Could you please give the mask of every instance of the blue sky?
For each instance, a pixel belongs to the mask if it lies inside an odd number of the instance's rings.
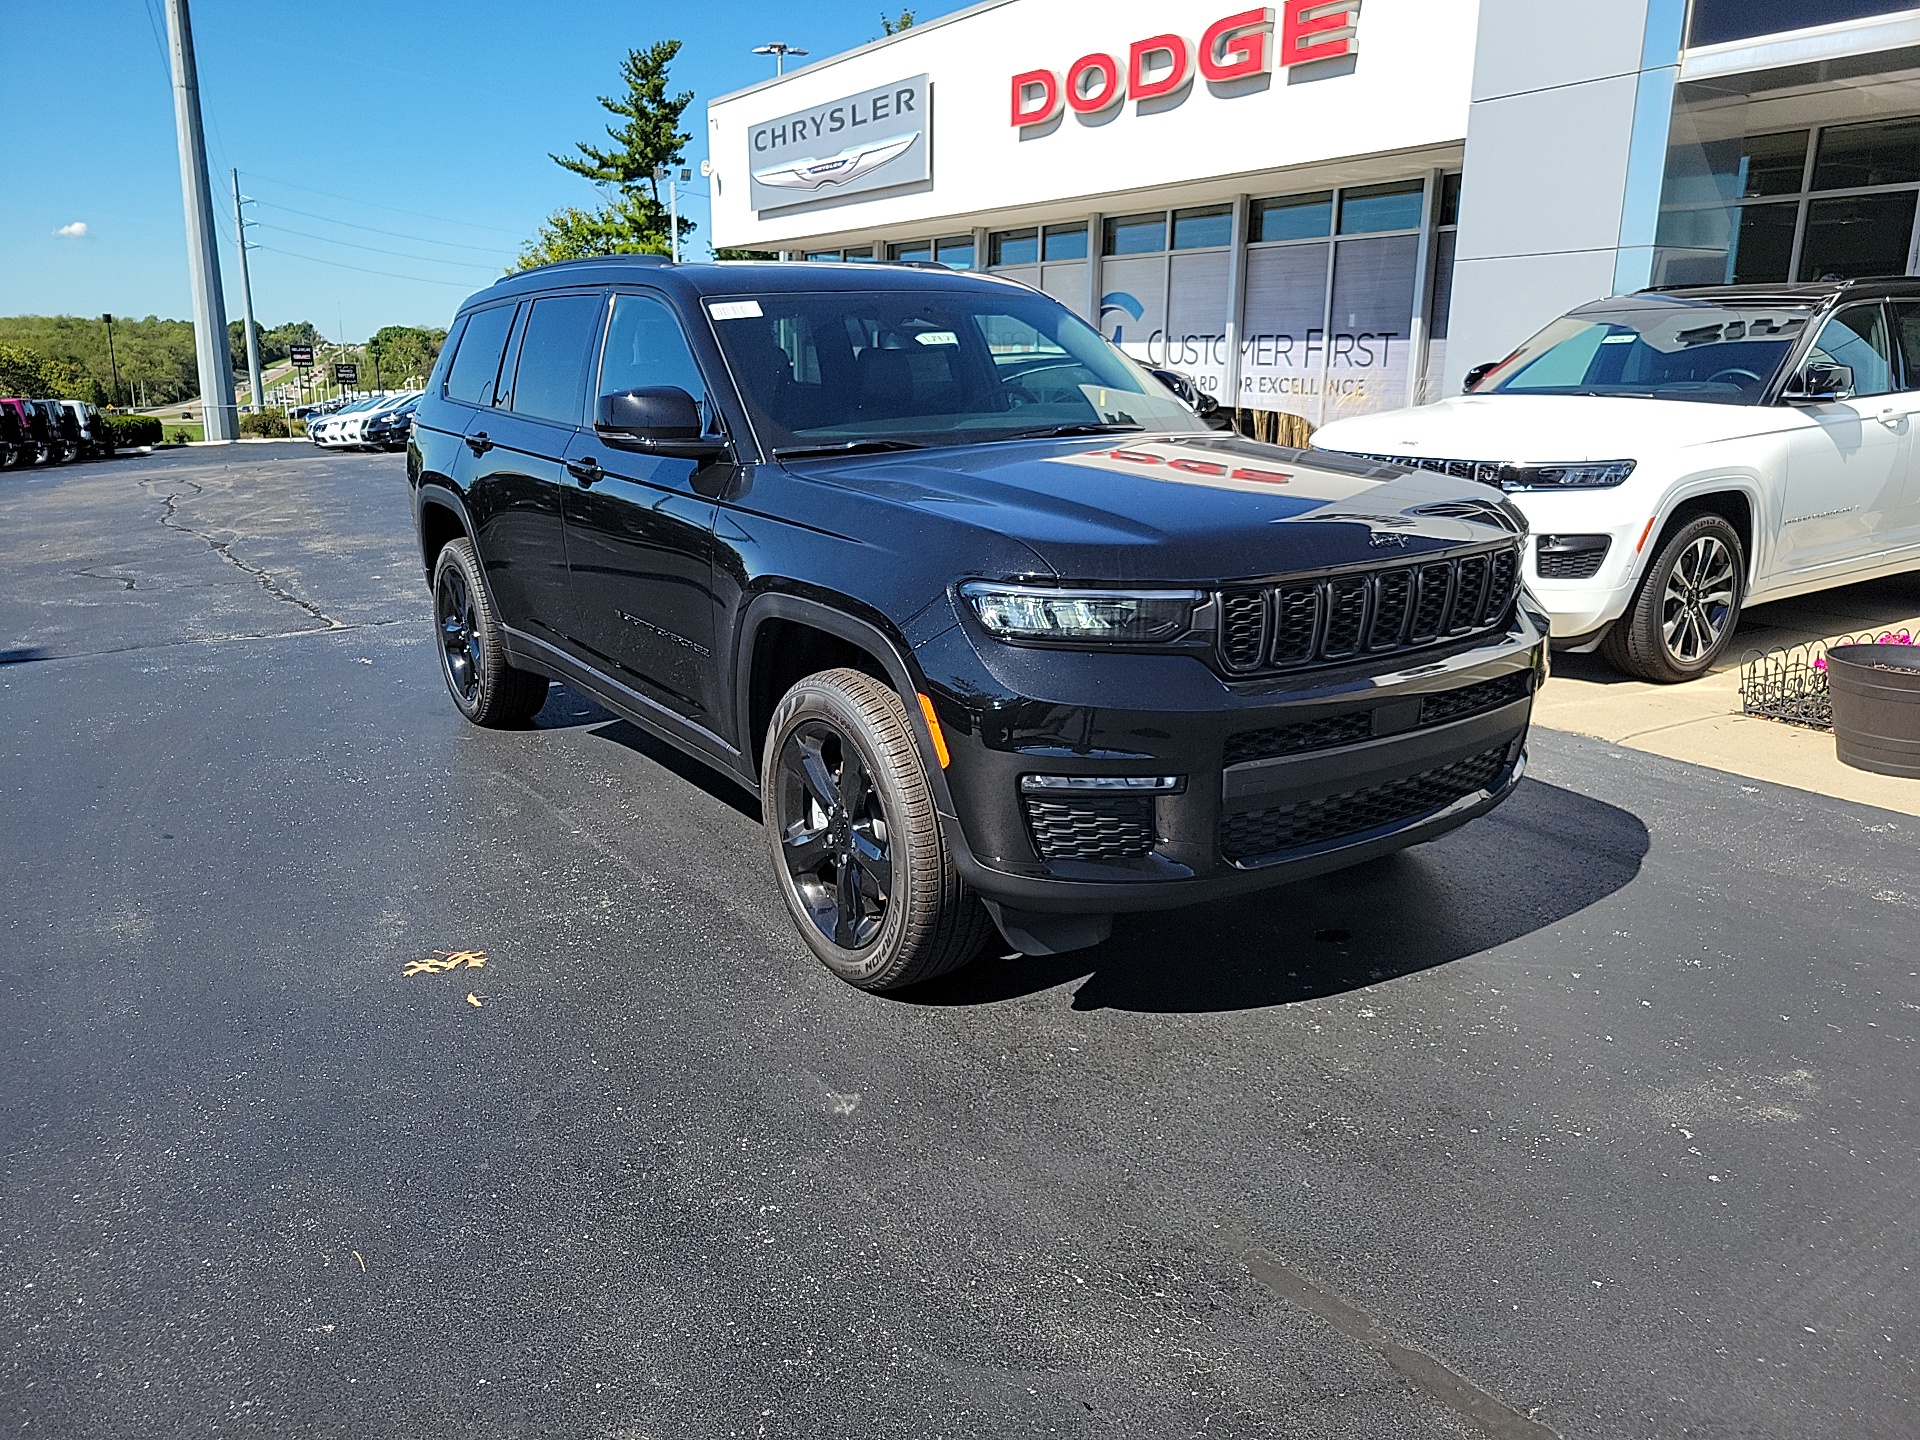
[[[595,98],[616,88],[618,64],[626,49],[676,37],[684,46],[673,68],[674,89],[695,91],[686,122],[695,175],[684,212],[699,222],[694,253],[705,255],[704,101],[770,75],[772,60],[749,53],[754,45],[781,39],[824,58],[882,34],[880,0],[809,0],[799,4],[573,0],[539,6],[498,0],[332,0],[327,5],[193,0],[193,17],[230,319],[240,315],[227,171],[237,166],[250,207],[255,315],[264,326],[308,318],[331,338],[361,339],[383,324],[444,324],[463,297],[490,282],[551,209],[595,203],[595,189],[548,159],[602,133],[607,117]],[[190,316],[177,154],[160,0],[27,0],[11,13],[0,97],[0,130],[18,164],[0,202],[0,312]],[[966,0],[923,0],[911,6],[922,20],[959,9]]]

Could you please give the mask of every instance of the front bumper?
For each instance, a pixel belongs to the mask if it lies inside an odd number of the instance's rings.
[[[1092,915],[1169,908],[1257,890],[1356,864],[1431,839],[1496,807],[1522,776],[1533,694],[1546,672],[1547,617],[1524,600],[1509,631],[1466,647],[1393,655],[1363,665],[1230,685],[1194,658],[1016,649],[953,628],[918,649],[950,751],[943,816],[958,869],[974,889],[1000,906],[1038,914]],[[1023,795],[1022,778],[1036,776],[1179,777],[1177,793]]]

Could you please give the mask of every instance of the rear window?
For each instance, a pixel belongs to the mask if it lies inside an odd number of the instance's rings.
[[[469,319],[460,339],[459,346],[447,375],[444,394],[450,399],[476,405],[490,405],[514,311],[512,304],[504,304],[475,312]]]

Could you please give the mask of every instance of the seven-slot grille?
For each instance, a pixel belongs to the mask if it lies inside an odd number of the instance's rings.
[[[1407,566],[1358,570],[1257,588],[1228,590],[1220,594],[1219,660],[1228,673],[1242,675],[1335,663],[1361,655],[1403,650],[1469,634],[1504,623],[1517,594],[1519,579],[1518,551],[1509,544],[1499,549]]]
[[[1153,798],[1142,796],[1089,797],[1058,801],[1026,797],[1025,806],[1036,851],[1043,860],[1111,861],[1143,857],[1151,853],[1156,841]]]

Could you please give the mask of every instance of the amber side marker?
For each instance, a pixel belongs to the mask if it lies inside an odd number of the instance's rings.
[[[1645,546],[1658,517],[1657,516],[1649,520],[1636,547],[1636,553],[1640,552]]]
[[[939,765],[943,770],[950,765],[950,752],[932,702],[929,696],[922,692],[917,692],[918,701],[929,731]]]

